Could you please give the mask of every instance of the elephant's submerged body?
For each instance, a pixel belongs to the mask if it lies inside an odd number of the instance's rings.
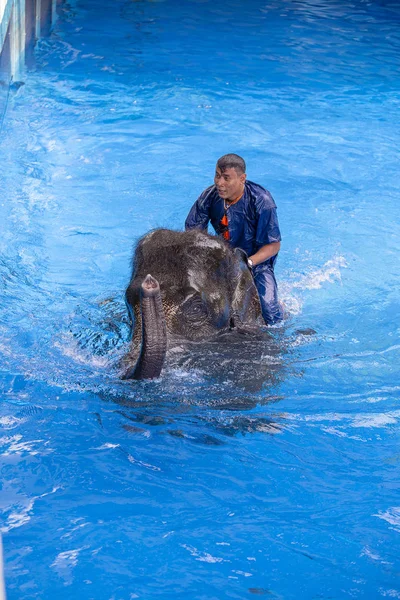
[[[145,379],[159,376],[164,361],[166,350],[175,340],[204,341],[212,339],[218,334],[233,328],[257,327],[262,325],[260,306],[253,279],[241,254],[235,251],[224,241],[199,230],[181,232],[164,229],[159,229],[149,233],[140,240],[134,253],[131,280],[126,292],[126,301],[134,324],[132,349],[125,361],[126,367],[125,378]]]

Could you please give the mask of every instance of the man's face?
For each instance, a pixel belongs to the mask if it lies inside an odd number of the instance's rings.
[[[234,168],[228,168],[222,171],[217,166],[216,170],[214,180],[219,196],[223,199],[228,201],[232,201],[238,198],[243,193],[243,189],[246,178],[246,174],[239,175]]]

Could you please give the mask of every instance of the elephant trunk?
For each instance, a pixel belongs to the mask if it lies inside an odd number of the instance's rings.
[[[157,280],[148,274],[141,285],[140,298],[142,328],[142,335],[140,355],[135,366],[129,370],[122,379],[135,379],[139,380],[157,378],[160,374],[164,363],[167,347],[167,335],[165,318],[162,303],[159,284]]]

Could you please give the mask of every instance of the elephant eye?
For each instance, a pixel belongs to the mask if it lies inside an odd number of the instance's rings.
[[[181,306],[181,310],[185,319],[193,323],[201,323],[205,321],[208,317],[208,311],[206,306],[199,295],[194,295],[186,300]]]

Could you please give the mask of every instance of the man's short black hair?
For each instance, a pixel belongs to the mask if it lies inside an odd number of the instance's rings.
[[[223,172],[227,169],[234,168],[238,175],[244,174],[246,171],[246,164],[243,158],[242,158],[236,154],[230,153],[232,154],[227,154],[218,159],[217,163],[217,167]]]

